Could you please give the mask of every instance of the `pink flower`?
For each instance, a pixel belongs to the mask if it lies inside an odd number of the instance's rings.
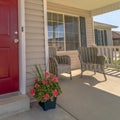
[[[56,82],[58,82],[58,77],[54,76],[53,77],[52,79]]]
[[[36,87],[34,88],[40,88],[40,86],[37,82],[34,86]]]
[[[49,100],[50,97],[49,94],[46,94],[43,96],[45,101]]]
[[[45,72],[45,76],[48,77],[50,77],[50,73],[49,72]]]
[[[56,97],[59,95],[58,91],[56,89],[52,91],[53,96]]]
[[[36,77],[34,80],[35,83],[38,82],[38,78]]]
[[[32,87],[32,89],[30,89],[30,95],[31,97],[35,96],[35,91]]]
[[[46,79],[45,79],[43,79],[42,82],[44,85],[49,83],[48,82]]]

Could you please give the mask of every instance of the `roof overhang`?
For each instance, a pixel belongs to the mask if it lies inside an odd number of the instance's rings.
[[[120,9],[120,0],[61,0],[63,1],[59,0],[47,0],[47,2],[55,3],[63,5],[77,8],[85,10],[90,11],[93,16],[108,12],[113,11],[119,9]]]
[[[113,28],[117,28],[119,27],[114,25],[108,24],[97,22],[94,21],[94,27],[100,28],[98,27],[103,28],[107,28],[112,29]]]

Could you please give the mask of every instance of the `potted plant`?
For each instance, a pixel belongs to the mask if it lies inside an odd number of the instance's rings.
[[[46,72],[42,73],[44,72],[42,71],[40,66],[35,65],[35,69],[34,72],[36,76],[34,80],[34,84],[33,88],[30,89],[30,96],[34,97],[39,103],[39,104],[45,111],[49,109],[57,107],[56,106],[56,100],[57,96],[61,94],[62,92],[58,82],[59,82],[58,79],[59,78],[54,75],[49,73],[50,72]]]

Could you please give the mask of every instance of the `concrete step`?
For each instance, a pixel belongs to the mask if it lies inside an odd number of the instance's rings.
[[[13,94],[9,95],[0,96],[0,119],[3,118],[13,115],[15,115],[15,114],[29,110],[30,106],[30,100],[28,96],[26,95],[17,94],[11,95]]]

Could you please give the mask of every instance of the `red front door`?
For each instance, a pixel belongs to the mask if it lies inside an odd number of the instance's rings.
[[[0,95],[3,94],[17,91],[19,90],[19,86],[18,65],[18,44],[16,39],[18,39],[18,0],[0,0]]]

